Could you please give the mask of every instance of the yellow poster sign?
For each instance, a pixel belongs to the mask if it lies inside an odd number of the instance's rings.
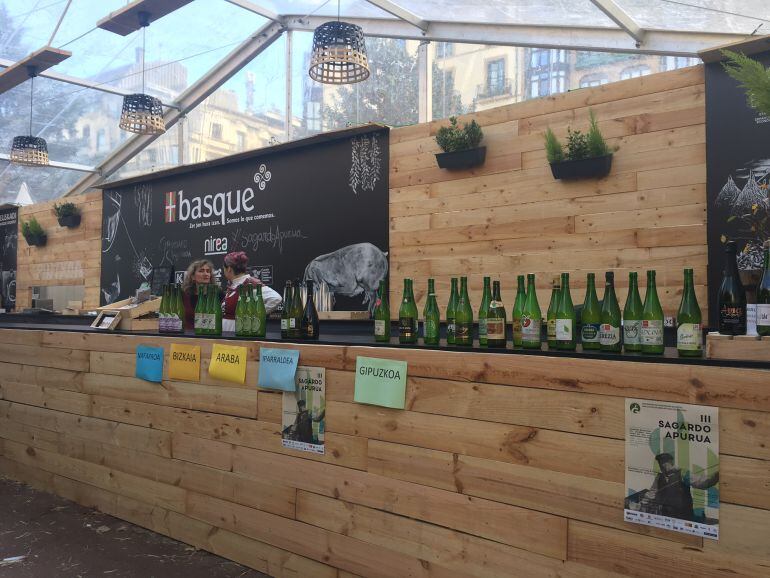
[[[177,344],[171,344],[168,371],[168,375],[171,380],[196,381],[200,381],[200,367],[201,351],[200,346],[196,346]]]
[[[231,346],[218,344],[214,344],[209,368],[209,375],[215,378],[240,384],[244,384],[245,380],[247,361],[247,348],[239,346]]]

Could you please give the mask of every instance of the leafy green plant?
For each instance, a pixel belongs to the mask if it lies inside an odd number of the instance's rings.
[[[598,126],[598,123],[592,110],[590,112],[590,126],[587,135],[587,140],[589,157],[595,157],[606,156],[611,152]]]
[[[24,221],[22,224],[22,233],[25,238],[34,237],[39,237],[45,234],[43,229],[35,217],[31,217],[29,221]]]
[[[573,132],[569,127],[568,130],[567,145],[567,158],[570,160],[580,160],[588,158],[589,156],[588,135],[578,130]]]
[[[66,202],[61,204],[54,204],[53,208],[56,215],[59,218],[71,216],[79,214],[80,212],[76,205],[70,202]]]
[[[770,70],[766,69],[763,64],[741,53],[727,50],[721,52],[727,59],[723,66],[728,75],[737,81],[746,93],[748,104],[756,110],[770,116]]]
[[[549,163],[554,163],[564,161],[564,153],[563,148],[557,137],[549,127],[546,131],[545,136],[545,144],[547,159]]]
[[[461,129],[457,122],[457,118],[453,116],[449,119],[451,125],[442,127],[438,131],[436,137],[436,141],[440,148],[445,152],[453,152],[471,149],[478,147],[483,137],[483,132],[480,126],[474,119],[469,123],[464,123]]]

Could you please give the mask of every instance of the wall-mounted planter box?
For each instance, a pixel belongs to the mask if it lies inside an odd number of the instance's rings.
[[[438,166],[443,169],[456,170],[467,169],[484,164],[486,153],[486,146],[460,151],[437,153],[435,154]]]
[[[58,217],[58,222],[61,227],[74,228],[78,227],[80,225],[82,216],[79,214],[74,214],[72,215]]]
[[[42,247],[46,245],[47,241],[47,235],[44,233],[40,235],[33,235],[25,236],[26,242],[31,246],[37,246]]]
[[[569,160],[550,164],[551,169],[554,179],[562,179],[566,180],[573,179],[600,178],[608,175],[611,169],[613,154],[604,156],[578,160]]]

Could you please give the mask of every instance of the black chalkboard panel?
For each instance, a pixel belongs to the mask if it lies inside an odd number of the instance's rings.
[[[0,209],[0,307],[10,310],[15,309],[16,293],[16,280],[18,233],[18,207],[9,207]]]
[[[372,306],[379,280],[388,276],[388,202],[389,128],[376,125],[325,134],[286,144],[112,184],[103,191],[101,299],[102,305],[131,296],[143,281],[149,281],[154,267],[171,266],[180,274],[194,259],[209,258],[220,274],[224,255],[231,251],[246,251],[251,270],[280,293],[286,280],[300,278],[326,282],[334,294],[336,310],[364,310]]]

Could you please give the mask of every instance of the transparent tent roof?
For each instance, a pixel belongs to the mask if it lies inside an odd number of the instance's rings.
[[[117,129],[122,95],[141,89],[142,32],[119,36],[95,27],[98,20],[130,3],[123,0],[0,0],[0,70],[45,45],[71,50],[73,56],[45,73],[36,83],[32,132],[48,140],[52,166],[44,170],[11,166],[7,161],[11,137],[29,131],[29,83],[0,94],[0,203],[12,200],[23,181],[37,201],[82,191],[107,179],[211,158],[377,117],[376,99],[385,89],[383,78],[396,52],[399,69],[406,75],[400,86],[414,98],[427,98],[417,89],[418,67],[430,67],[441,74],[442,85],[432,84],[446,100],[434,102],[433,111],[468,110],[494,94],[467,70],[442,68],[439,59],[450,54],[439,44],[565,49],[584,79],[554,85],[560,91],[607,81],[599,70],[582,70],[591,62],[629,62],[627,74],[642,74],[692,63],[699,50],[770,32],[770,3],[766,0],[338,0],[196,0],[156,21],[146,30],[146,91],[162,99],[170,131],[159,139],[130,135]],[[367,94],[366,83],[334,92],[307,79],[311,33],[317,25],[336,17],[361,25],[373,50],[371,61],[380,68],[367,82],[378,87]],[[426,106],[414,107],[393,121],[384,112],[380,118],[393,124],[422,121]],[[330,101],[347,98],[348,113],[327,120]],[[415,41],[430,41],[432,53],[422,61]],[[520,98],[543,96],[543,89],[522,88]],[[516,84],[503,78],[499,87],[513,94]],[[643,59],[655,57],[658,68]],[[447,82],[468,85],[447,87]],[[585,57],[604,53],[611,57]]]

